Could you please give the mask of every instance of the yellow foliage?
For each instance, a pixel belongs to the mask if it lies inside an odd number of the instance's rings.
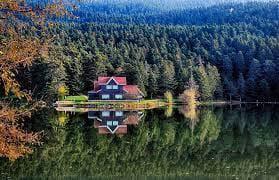
[[[191,108],[193,109],[194,107],[194,110],[197,104],[198,92],[196,88],[189,88],[185,90],[179,97],[179,98],[182,102],[182,103],[186,104]]]
[[[197,109],[196,106],[191,106],[185,105],[180,107],[179,112],[184,115],[184,116],[189,122],[190,129],[193,131],[195,127],[199,120],[198,115]]]
[[[61,85],[60,87],[59,85],[58,92],[59,99],[63,99],[67,94],[68,96],[69,91],[67,87],[65,85]]]
[[[67,122],[68,121],[68,117],[66,113],[62,112],[63,113],[59,113],[58,118],[58,123],[60,126],[64,126]]]
[[[173,106],[171,103],[170,106],[169,104],[165,110],[165,116],[167,117],[171,117],[173,113]]]
[[[171,92],[170,91],[166,91],[164,94],[164,96],[168,104],[172,104],[173,102],[173,96]]]
[[[183,104],[185,104],[179,111],[190,121],[189,125],[192,131],[193,131],[199,119],[198,120],[197,109],[197,100],[199,96],[199,94],[197,88],[194,86],[192,86],[185,90],[179,97]]]

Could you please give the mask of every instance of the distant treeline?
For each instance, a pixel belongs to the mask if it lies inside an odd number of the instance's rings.
[[[174,10],[166,11],[159,7],[153,7],[145,6],[142,4],[133,3],[123,4],[114,4],[114,5],[102,3],[96,3],[81,5],[80,8],[73,12],[78,18],[76,21],[81,22],[111,23],[124,24],[158,24],[181,25],[194,25],[215,24],[238,23],[242,22],[254,24],[259,27],[262,24],[271,23],[278,23],[278,2],[272,1],[267,3],[259,2],[240,3],[240,4],[229,3],[207,7],[202,7],[190,9]]]
[[[147,97],[155,97],[162,96],[165,91],[170,90],[176,95],[182,93],[192,74],[199,88],[201,100],[224,99],[233,99],[269,101],[279,101],[279,58],[278,13],[277,4],[273,3],[254,3],[243,5],[227,5],[208,8],[204,11],[200,9],[186,11],[178,11],[174,14],[154,17],[160,24],[138,24],[124,25],[130,22],[115,13],[117,21],[113,21],[113,11],[106,17],[111,20],[104,24],[98,23],[66,22],[57,26],[49,27],[48,33],[55,36],[53,45],[50,50],[49,56],[38,59],[31,69],[23,69],[18,77],[22,84],[23,89],[34,91],[33,95],[39,98],[43,97],[49,100],[55,99],[58,87],[66,85],[72,95],[85,93],[93,88],[92,82],[100,75],[116,75],[127,76],[129,83],[138,84]],[[97,22],[106,22],[103,16],[98,16],[98,11],[97,14],[91,13]],[[82,19],[87,17],[79,13]],[[183,24],[175,26],[166,24]],[[142,20],[139,12],[138,20]],[[27,33],[32,35],[32,30]]]

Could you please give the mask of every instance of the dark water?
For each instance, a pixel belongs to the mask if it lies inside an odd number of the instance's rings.
[[[28,128],[37,131],[43,130],[45,134],[44,143],[41,147],[36,147],[33,153],[25,157],[12,162],[4,158],[0,159],[0,178],[19,178],[33,179],[49,177],[79,178],[95,177],[99,178],[117,176],[121,179],[128,179],[132,176],[137,179],[147,178],[156,179],[168,178],[173,179],[273,179],[279,179],[279,106],[247,106],[245,107],[201,107],[196,111],[190,110],[185,107],[180,107],[165,109],[146,110],[139,112],[109,112],[71,113],[57,112],[53,110],[43,110],[34,114],[32,119],[28,124]],[[121,125],[123,129],[117,133],[116,127]],[[111,129],[100,129],[100,126]]]

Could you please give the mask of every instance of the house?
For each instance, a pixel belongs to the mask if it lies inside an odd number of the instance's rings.
[[[127,134],[128,129],[128,125],[138,125],[138,124],[140,120],[143,116],[143,112],[131,111],[132,112],[124,111],[111,111],[107,110],[109,111],[89,111],[88,114],[88,118],[90,119],[94,119],[94,128],[97,128],[99,134]]]
[[[94,81],[94,88],[93,90],[88,92],[88,100],[91,101],[97,100],[106,101],[119,101],[123,100],[138,101],[142,99],[143,99],[144,95],[137,85],[127,85],[127,82],[126,77],[98,77],[98,81]]]

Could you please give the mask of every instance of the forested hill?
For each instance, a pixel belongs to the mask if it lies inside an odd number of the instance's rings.
[[[269,3],[255,2],[236,4],[232,3],[207,7],[203,7],[191,9],[165,11],[158,8],[145,6],[144,4],[138,4],[134,3],[126,4],[114,4],[116,5],[98,3],[86,5],[82,5],[74,14],[79,17],[80,22],[112,23],[123,24],[161,24],[184,25],[195,25],[214,24],[237,23],[241,22],[258,24],[257,23],[278,21],[278,2],[274,1]]]
[[[115,6],[120,5],[120,4],[125,6],[133,4],[141,5],[146,7],[149,8],[157,9],[163,11],[174,10],[181,9],[179,10],[185,9],[203,7],[207,7],[215,5],[219,5],[227,3],[237,3],[258,2],[268,2],[271,0],[131,0],[82,0],[82,1],[85,5],[92,4]]]
[[[80,19],[59,21],[58,25],[49,27],[48,34],[55,37],[48,56],[37,60],[31,68],[22,70],[18,76],[23,89],[34,91],[33,95],[38,98],[42,97],[47,100],[55,100],[57,96],[57,89],[62,86],[67,86],[71,95],[85,94],[92,89],[93,80],[102,75],[114,75],[127,76],[129,83],[138,85],[148,98],[160,97],[168,90],[178,95],[184,91],[192,75],[199,89],[200,99],[205,101],[215,99],[231,99],[252,101],[256,100],[265,101],[279,101],[279,52],[278,3],[274,2],[264,3],[255,1],[255,3],[222,5],[192,9],[164,11],[142,5],[134,5],[128,6],[121,4],[117,6],[110,6],[97,4],[81,8],[75,13]],[[32,35],[32,29],[25,34]]]

